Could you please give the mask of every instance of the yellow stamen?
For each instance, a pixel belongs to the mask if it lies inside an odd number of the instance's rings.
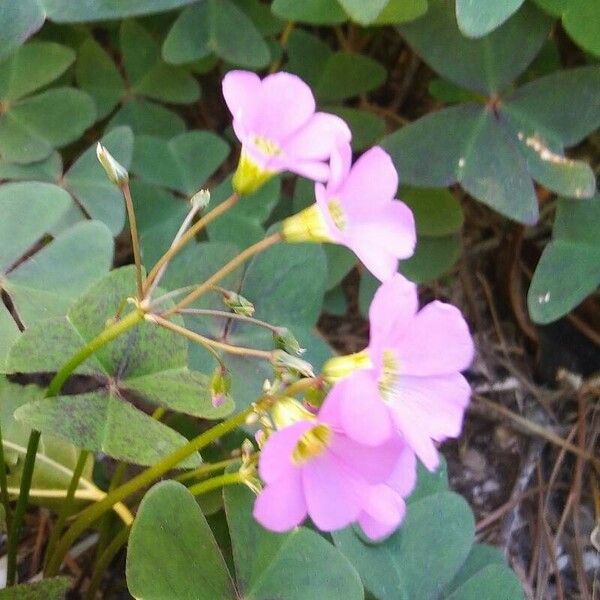
[[[314,458],[318,457],[325,451],[329,444],[331,437],[331,429],[325,424],[318,424],[306,432],[298,441],[292,455],[292,460],[295,465],[299,466],[304,464]]]
[[[268,156],[280,156],[282,153],[282,151],[278,145],[264,137],[260,136],[255,136],[253,140],[254,145],[263,153]]]
[[[281,399],[276,402],[271,411],[271,417],[277,429],[282,429],[297,422],[305,420],[312,420],[316,417],[299,402],[292,398],[287,397]]]
[[[332,199],[327,204],[330,215],[334,223],[338,229],[342,231],[346,229],[347,225],[347,221],[340,201],[336,199]]]
[[[384,400],[389,401],[393,395],[394,389],[397,383],[399,368],[398,361],[393,351],[389,350],[385,350],[383,353],[383,368],[378,383],[379,390]]]

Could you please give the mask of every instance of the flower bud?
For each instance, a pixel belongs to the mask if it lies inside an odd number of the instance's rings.
[[[128,182],[129,178],[128,172],[122,165],[117,162],[107,149],[98,142],[96,149],[97,157],[109,180],[114,184],[120,187],[121,186]]]
[[[291,355],[282,350],[274,350],[271,355],[271,362],[274,367],[285,371],[290,371],[295,375],[301,375],[307,377],[314,377],[315,375],[312,365],[307,361]]]
[[[305,393],[304,398],[305,405],[307,406],[307,410],[313,409],[318,410],[323,403],[327,394],[329,387],[322,382],[319,384],[309,388]]]
[[[210,381],[210,389],[212,404],[214,408],[220,407],[228,398],[231,387],[231,378],[228,371],[223,366],[219,365],[214,371]]]
[[[300,355],[304,353],[305,349],[301,348],[297,340],[288,328],[284,327],[277,327],[273,334],[275,345],[279,348],[291,354]]]
[[[315,419],[315,415],[302,406],[302,404],[293,398],[285,397],[276,402],[271,411],[271,415],[273,422],[278,429],[282,429],[297,422],[305,420],[311,420]]]
[[[209,190],[202,189],[197,192],[191,197],[190,202],[192,206],[196,208],[200,211],[205,209],[209,204],[211,199],[211,195]]]
[[[348,355],[336,356],[326,361],[322,368],[321,373],[322,377],[329,383],[333,383],[351,374],[355,371],[373,367],[368,351],[364,350],[360,352]]]
[[[230,291],[223,291],[223,302],[235,313],[241,315],[250,317],[254,315],[255,309],[252,303],[240,294]]]

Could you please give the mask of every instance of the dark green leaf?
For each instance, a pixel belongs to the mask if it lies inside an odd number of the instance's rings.
[[[94,122],[96,116],[94,103],[92,99],[82,91],[70,88],[54,88],[37,95],[15,103],[9,107],[8,111],[0,115],[0,157],[11,162],[27,163],[44,159],[50,154],[53,148],[59,148],[76,139]]]
[[[88,38],[79,49],[75,69],[75,74],[79,87],[88,93],[95,101],[99,120],[106,117],[118,103],[125,91],[124,83],[114,62],[104,49],[92,38]]]
[[[456,233],[462,226],[464,219],[460,204],[455,197],[449,190],[441,188],[416,188],[402,187],[399,193],[400,197],[411,209],[415,218],[417,232],[421,235],[428,236],[442,236]]]
[[[120,126],[129,126],[136,136],[145,135],[161,137],[167,140],[186,131],[186,125],[182,118],[176,113],[158,104],[141,99],[134,99],[129,101],[116,113],[107,126],[108,130]]]
[[[349,559],[359,572],[366,588],[379,600],[396,600],[400,597],[407,598],[436,598],[454,576],[466,558],[471,547],[474,533],[474,523],[472,514],[466,502],[459,496],[450,492],[441,492],[411,503],[408,508],[406,518],[400,529],[383,543],[375,545],[366,545],[351,528],[332,534],[335,544]]]
[[[301,3],[296,0],[274,0],[272,6],[272,10],[274,14],[283,19],[321,25],[331,25],[341,23],[347,20],[347,16],[343,9],[336,1],[330,0],[303,0]]]
[[[136,137],[132,167],[132,171],[146,181],[172,189],[188,195],[197,192],[210,176],[218,169],[229,153],[229,147],[223,140],[211,132],[195,130],[187,132],[173,138],[167,142],[160,138],[148,136],[140,136]]]
[[[120,30],[120,40],[124,63],[133,93],[149,98],[172,103],[189,103],[199,99],[200,89],[197,82],[186,69],[166,64],[160,57],[160,47],[151,34],[135,21],[124,21]]]
[[[127,559],[127,581],[130,592],[136,597],[148,600],[162,600],[166,598],[176,598],[180,600],[233,600],[236,596],[234,586],[223,558],[204,515],[194,498],[183,485],[172,481],[165,481],[157,484],[146,494],[139,508],[129,539]]]
[[[277,534],[266,531],[252,518],[251,511],[253,495],[245,486],[229,487],[224,490],[225,507],[231,535],[238,586],[247,600],[305,600],[309,598],[321,598],[329,600],[363,600],[363,592],[358,575],[342,554],[316,533],[301,527],[287,534]]]
[[[190,7],[183,11],[171,29],[163,45],[163,56],[168,62],[176,64],[187,63],[214,54],[231,63],[252,68],[266,67],[270,59],[268,47],[252,21],[245,12],[228,0],[206,0]]]
[[[40,0],[22,0],[18,2],[3,2],[0,6],[0,60],[12,52],[30,36],[38,30],[43,25],[45,17],[44,10],[39,1]]]
[[[15,411],[15,420],[23,422],[35,429],[66,440],[78,447],[95,452],[102,452],[118,460],[122,460],[142,465],[152,465],[186,443],[186,439],[159,421],[142,412],[125,400],[113,394],[101,392],[58,397],[28,403]],[[200,464],[200,458],[196,453],[178,465],[192,468]]]
[[[547,37],[552,21],[544,15],[530,3],[525,3],[521,9],[500,27],[484,38],[477,40],[466,39],[460,31],[456,21],[454,0],[431,0],[427,14],[417,21],[398,27],[401,33],[420,56],[436,71],[459,86],[486,94],[498,93],[505,89],[532,61]],[[519,52],[513,51],[518,46]]]
[[[375,22],[375,24],[379,25],[396,24],[411,21],[421,16],[426,12],[428,7],[427,0],[389,0],[389,1]]]
[[[0,63],[0,99],[4,102],[13,102],[22,98],[53,81],[61,75],[75,60],[75,54],[71,49],[53,42],[32,42],[20,48],[16,52]]]
[[[329,106],[326,110],[339,116],[347,122],[352,132],[352,147],[354,151],[359,151],[364,149],[377,143],[385,133],[386,127],[384,119],[370,112],[353,108],[338,106]]]
[[[363,0],[337,0],[351,18],[351,19],[363,25],[367,25],[375,21],[382,11],[388,2],[388,0],[372,0],[368,2],[364,2]]]

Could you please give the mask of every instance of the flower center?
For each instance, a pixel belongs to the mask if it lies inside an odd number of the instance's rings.
[[[391,350],[386,350],[383,352],[382,371],[378,381],[379,392],[385,401],[391,400],[398,379],[399,369],[399,363],[393,351]]]
[[[282,152],[281,148],[276,144],[270,140],[262,136],[255,136],[253,140],[254,145],[264,154],[267,156],[280,156]]]
[[[338,229],[342,231],[346,229],[347,225],[347,220],[342,207],[340,201],[336,199],[331,199],[327,205],[329,213],[335,225]]]
[[[330,441],[332,432],[328,425],[324,424],[319,424],[306,431],[298,441],[292,453],[292,462],[298,466],[302,465],[319,456],[324,453]]]

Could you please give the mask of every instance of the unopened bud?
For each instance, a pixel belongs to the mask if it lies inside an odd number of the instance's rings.
[[[310,387],[305,393],[304,397],[304,401],[307,406],[307,410],[314,409],[319,409],[323,403],[327,394],[329,386],[322,381],[318,382],[320,383],[314,386]]]
[[[223,301],[234,313],[245,316],[253,317],[255,310],[254,305],[248,300],[246,298],[235,292],[229,291],[223,291]]]
[[[121,164],[117,162],[107,149],[98,142],[96,149],[97,157],[109,180],[115,185],[120,186],[128,182],[129,178],[128,172]]]
[[[313,368],[309,362],[289,354],[282,350],[274,350],[271,354],[271,362],[274,367],[285,371],[290,371],[296,374],[302,375],[306,377],[313,377],[315,376]]]
[[[227,399],[231,388],[231,378],[227,370],[223,367],[219,365],[214,371],[210,381],[210,389],[212,404],[215,409],[222,406]]]
[[[209,204],[211,199],[211,195],[209,190],[202,189],[193,195],[190,200],[191,205],[199,210],[204,210]]]
[[[300,355],[304,353],[305,349],[301,348],[298,341],[289,329],[285,327],[277,327],[273,334],[274,341],[277,347],[291,354]]]
[[[348,355],[336,356],[326,361],[322,368],[321,373],[324,379],[329,383],[334,383],[358,370],[371,368],[372,364],[368,351],[364,350],[360,352]]]
[[[271,411],[271,415],[273,422],[278,429],[282,429],[297,422],[307,420],[313,420],[316,416],[309,411],[299,402],[293,398],[285,397],[276,402]]]

